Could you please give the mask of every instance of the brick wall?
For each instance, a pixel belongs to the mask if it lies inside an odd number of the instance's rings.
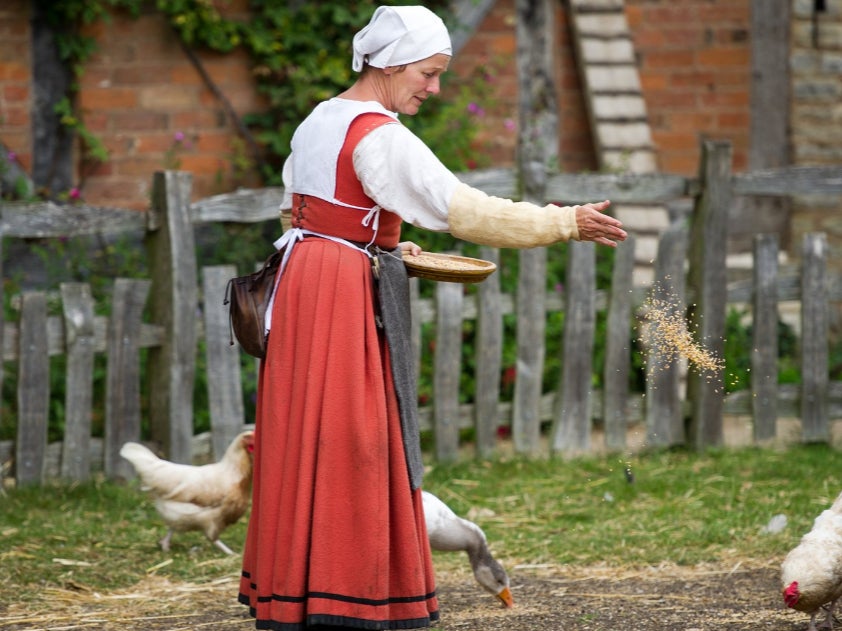
[[[653,0],[626,0],[626,12],[639,62],[641,81],[660,170],[694,176],[698,169],[699,145],[702,139],[730,140],[733,145],[735,170],[746,169],[750,108],[750,0],[683,0],[679,2],[661,2]]]
[[[489,68],[488,78],[492,85],[493,95],[483,106],[480,134],[476,144],[477,148],[488,156],[495,166],[510,166],[514,164],[517,138],[518,104],[517,93],[518,89],[515,34],[516,14],[513,0],[498,0],[490,11],[472,38],[453,60],[450,70],[460,77],[473,77],[478,67]],[[556,74],[560,132],[559,153],[560,169],[572,172],[597,169],[597,162],[588,121],[584,97],[575,63],[565,13],[560,4],[556,14],[556,38],[558,43],[556,61]]]
[[[109,162],[81,168],[77,175],[85,200],[93,204],[137,208],[147,208],[152,172],[166,168],[178,168],[194,172],[194,198],[232,190],[238,185],[258,185],[258,181],[235,179],[232,167],[236,134],[221,102],[214,96],[181,48],[177,37],[163,19],[153,11],[136,19],[122,13],[114,13],[109,21],[96,24],[89,33],[97,38],[98,51],[85,65],[78,100],[86,127],[104,143],[110,154]],[[28,2],[15,0],[0,9],[0,109],[3,120],[1,138],[28,169],[31,163],[31,141],[29,125],[31,66],[28,55],[30,44]],[[240,115],[261,108],[245,55],[219,55],[204,53],[198,55],[210,77]],[[244,11],[245,1],[225,3],[228,12]]]
[[[702,139],[728,139],[734,144],[734,169],[745,169],[747,160],[750,101],[750,44],[749,40],[750,0],[683,0],[679,2],[664,2],[657,0],[626,0],[626,12],[639,62],[639,70],[660,171],[694,176],[698,170],[699,144]],[[453,61],[452,70],[464,77],[479,64],[486,63],[496,51],[502,64],[494,74],[496,107],[486,111],[485,131],[480,141],[497,164],[513,164],[517,135],[513,130],[503,127],[506,120],[517,121],[514,0],[498,0],[472,39]],[[562,170],[573,171],[596,169],[596,159],[564,7],[561,2],[557,14],[557,67],[560,126],[560,162]]]
[[[813,2],[809,0],[794,0],[791,39],[791,71],[792,85],[791,108],[791,135],[793,159],[797,164],[810,164],[839,165],[842,174],[842,0],[826,0],[826,12],[813,15]],[[822,231],[828,234],[829,257],[837,268],[842,267],[842,200],[838,197],[816,197],[795,199],[792,230],[794,247],[800,247],[804,233]]]
[[[29,1],[25,0],[5,0],[0,6],[0,140],[28,172],[31,166],[31,149],[30,118],[31,101],[30,70],[31,66],[28,12]]]
[[[78,174],[86,200],[95,204],[117,204],[140,208],[147,205],[151,171],[176,164],[195,173],[196,197],[230,189],[242,182],[233,179],[231,161],[235,131],[221,103],[205,86],[165,22],[152,11],[136,20],[118,13],[96,29],[100,50],[85,68],[80,99],[87,126],[104,141],[113,156],[109,163]],[[633,34],[647,109],[660,170],[694,176],[698,167],[699,140],[706,137],[733,141],[735,169],[744,169],[747,161],[749,102],[750,0],[626,0],[626,12]],[[828,11],[820,17],[821,50],[814,49],[811,28],[812,0],[791,0],[795,5],[793,31],[793,148],[796,161],[839,161],[842,80],[840,76],[841,0],[827,0]],[[472,39],[451,64],[453,73],[464,78],[480,65],[485,66],[493,94],[483,106],[482,128],[477,147],[499,166],[514,164],[517,136],[517,92],[514,0],[498,0]],[[28,169],[31,164],[29,3],[24,0],[6,0],[0,7],[0,138]],[[568,172],[596,169],[596,160],[563,2],[557,4],[557,71],[560,124],[560,167]],[[239,114],[261,109],[245,56],[221,56],[204,53],[199,56],[211,76]],[[803,219],[802,231],[827,219],[827,212]],[[228,12],[245,12],[247,0],[226,3]]]

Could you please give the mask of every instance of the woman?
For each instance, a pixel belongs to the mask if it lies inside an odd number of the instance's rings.
[[[267,317],[268,343],[259,378],[252,510],[244,555],[240,599],[257,619],[257,628],[290,630],[319,628],[408,629],[428,627],[439,615],[420,492],[422,469],[408,331],[409,299],[401,251],[421,252],[417,245],[399,242],[401,221],[477,243],[499,247],[535,247],[573,238],[612,246],[626,237],[619,221],[601,213],[609,201],[575,207],[538,206],[490,197],[458,181],[419,139],[398,122],[397,114],[415,115],[425,100],[439,92],[439,79],[450,63],[451,47],[448,31],[440,19],[423,7],[378,7],[369,24],[353,38],[353,67],[360,77],[346,92],[317,106],[295,133],[284,173],[287,196],[283,208],[292,224],[275,246],[285,249],[286,261]]]

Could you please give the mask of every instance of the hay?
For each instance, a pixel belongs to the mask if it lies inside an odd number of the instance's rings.
[[[246,609],[235,601],[239,578],[235,575],[224,576],[205,583],[173,582],[167,578],[151,575],[129,588],[106,593],[71,581],[63,588],[48,588],[43,591],[37,605],[43,611],[32,611],[37,607],[32,603],[12,603],[0,620],[0,628],[11,629],[66,631],[82,629],[140,628],[179,631],[224,624],[226,629],[253,626],[254,621],[246,615]],[[227,603],[223,608],[224,621],[205,622],[208,609],[220,610],[220,603]]]

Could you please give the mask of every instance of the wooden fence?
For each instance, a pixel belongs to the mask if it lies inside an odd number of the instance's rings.
[[[433,405],[421,409],[422,429],[433,429],[437,460],[457,459],[461,430],[474,427],[476,455],[487,458],[496,450],[498,426],[510,425],[516,452],[535,455],[542,450],[542,424],[549,423],[549,450],[563,456],[589,453],[593,422],[604,423],[605,447],[622,452],[630,424],[645,423],[648,444],[655,448],[683,444],[699,448],[722,445],[725,412],[751,414],[758,443],[774,438],[776,417],[785,413],[802,418],[804,441],[827,441],[830,418],[842,416],[842,384],[828,382],[829,303],[842,300],[842,283],[827,272],[827,246],[824,234],[807,234],[803,244],[803,265],[796,275],[779,274],[776,237],[757,235],[752,279],[726,287],[727,218],[733,195],[841,194],[842,184],[839,168],[792,168],[744,174],[731,174],[731,146],[723,142],[705,142],[699,178],[664,175],[556,175],[548,181],[547,199],[564,199],[573,203],[609,197],[616,204],[664,204],[689,197],[694,205],[689,221],[676,221],[661,238],[655,271],[659,286],[682,308],[690,304],[690,325],[717,356],[722,357],[727,302],[748,303],[753,313],[752,391],[725,399],[723,375],[688,372],[686,394],[682,395],[680,367],[675,363],[649,373],[646,393],[629,393],[629,357],[635,317],[647,288],[632,287],[634,238],[617,248],[610,291],[595,291],[595,245],[571,243],[564,297],[547,293],[543,259],[521,253],[517,295],[502,295],[496,273],[467,296],[459,284],[437,283],[434,300],[420,299],[417,279],[412,280],[416,361],[434,364]],[[23,292],[17,322],[0,322],[2,358],[17,369],[17,432],[14,441],[0,442],[0,460],[20,484],[39,483],[52,476],[82,481],[101,468],[109,478],[132,475],[117,451],[125,441],[141,439],[141,390],[147,392],[150,437],[170,460],[189,463],[194,457],[193,393],[198,337],[205,338],[212,453],[218,455],[248,420],[244,414],[240,350],[229,345],[228,318],[222,299],[228,279],[238,273],[232,266],[198,267],[195,226],[215,222],[252,223],[276,219],[281,189],[240,191],[191,203],[191,174],[169,171],[154,174],[152,202],[148,212],[43,203],[0,203],[0,227],[5,238],[49,238],[122,231],[143,233],[151,272],[149,279],[114,279],[110,318],[95,316],[89,286],[75,282],[60,285],[62,317],[48,317],[45,290]],[[802,301],[801,387],[796,390],[777,386],[777,303],[785,299]],[[543,313],[565,310],[561,377],[555,392],[544,394],[542,380],[546,345]],[[47,445],[50,356],[67,357],[63,441]],[[504,315],[517,315],[517,371],[513,402],[499,401]],[[463,321],[476,320],[474,405],[459,405]],[[93,359],[96,353],[107,356],[104,437],[91,437]],[[464,173],[463,180],[491,194],[515,197],[515,176],[510,170]],[[592,391],[594,322],[600,309],[608,314],[603,393]],[[436,350],[430,358],[420,344],[422,325],[435,326]],[[141,375],[140,352],[147,348],[146,373]],[[482,256],[495,260],[500,253],[484,248]]]

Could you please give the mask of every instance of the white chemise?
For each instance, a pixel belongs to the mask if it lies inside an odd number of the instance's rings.
[[[358,144],[353,153],[354,168],[366,194],[374,200],[380,207],[396,213],[405,221],[418,227],[441,232],[448,230],[448,206],[459,180],[433,153],[420,139],[398,121],[382,125],[367,134]],[[283,181],[286,192],[280,210],[290,209],[292,204],[292,192],[300,192],[294,181],[296,153],[294,149],[283,167]],[[343,99],[335,98],[325,103],[328,115],[330,107],[343,108],[350,102]],[[361,210],[361,219],[366,213]],[[372,112],[379,108],[371,107]]]

